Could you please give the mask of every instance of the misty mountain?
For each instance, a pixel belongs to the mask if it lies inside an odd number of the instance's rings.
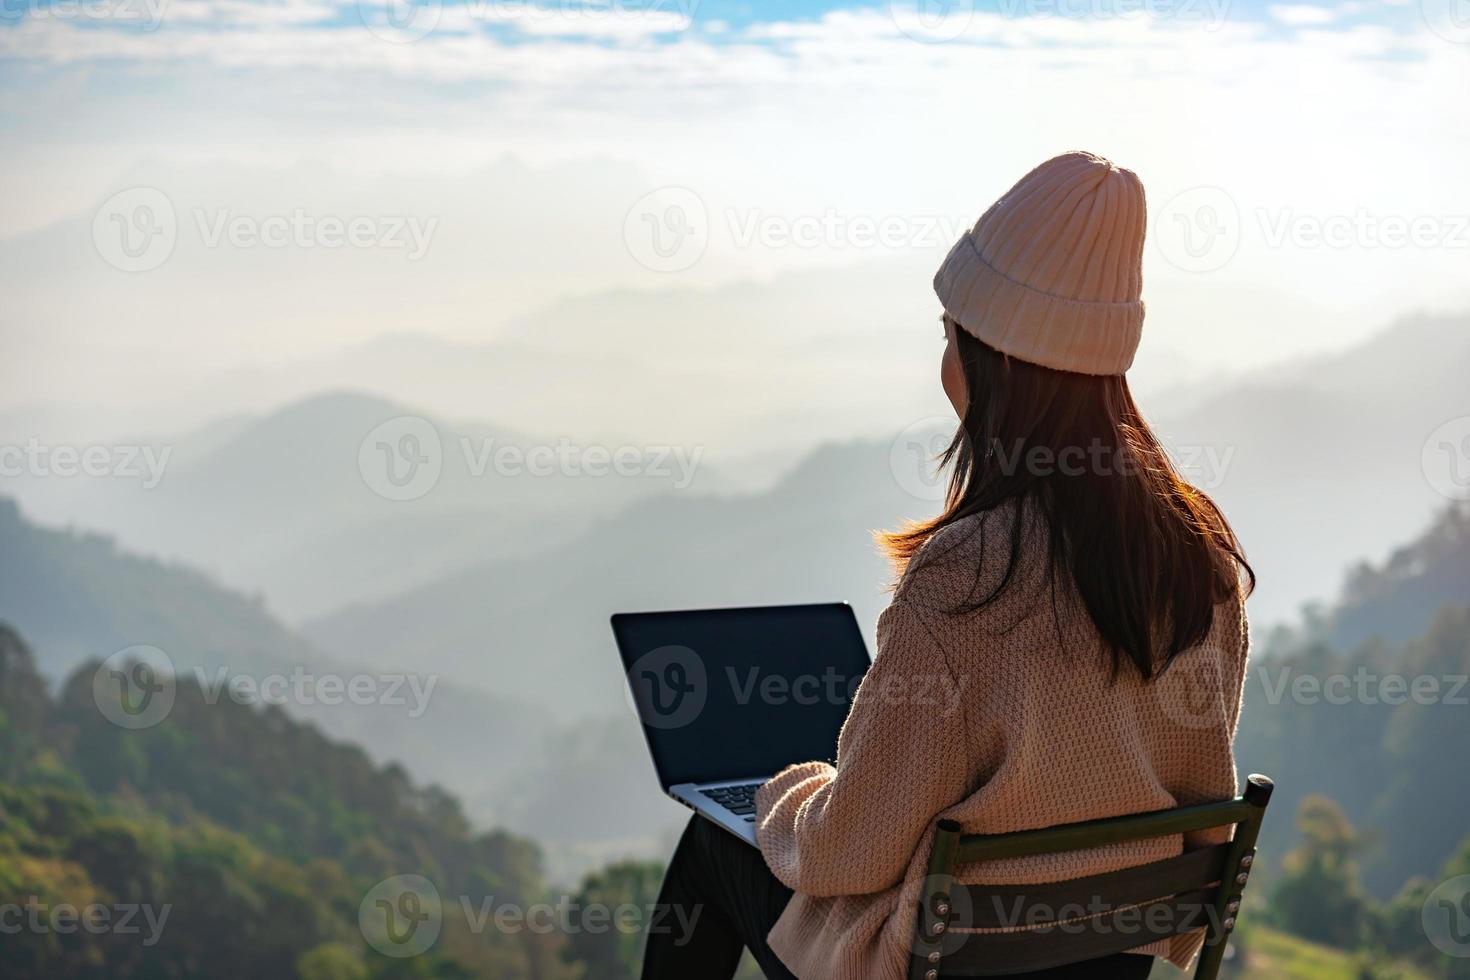
[[[697,264],[673,276],[640,266],[624,228],[629,209],[662,180],[606,157],[529,165],[508,156],[487,165],[425,179],[342,170],[318,160],[189,163],[151,157],[109,175],[47,224],[20,228],[0,242],[0,286],[16,313],[7,326],[27,368],[6,375],[3,409],[40,405],[69,415],[64,440],[111,438],[121,430],[167,432],[182,418],[262,413],[326,390],[361,388],[447,418],[486,418],[529,432],[589,434],[602,427],[638,438],[723,445],[747,432],[754,437],[729,451],[752,452],[783,439],[789,448],[854,437],[926,409],[907,381],[929,380],[937,306],[929,281],[952,241],[985,207],[968,179],[943,193],[901,180],[891,207],[874,213],[869,184],[855,200],[827,199],[839,216],[943,222],[898,247],[762,245],[738,233],[751,220],[809,220],[825,192],[755,200],[704,186],[713,247]],[[1142,388],[1208,384],[1226,356],[1232,371],[1367,332],[1378,311],[1317,305],[1313,290],[1229,277],[1180,277],[1150,249],[1147,261],[1149,320],[1133,381]],[[258,219],[299,210],[314,216],[395,215],[435,226],[428,253],[415,260],[400,248],[246,247],[209,239],[206,229],[223,216]],[[108,190],[155,188],[167,198],[179,232],[169,260],[144,275],[121,274],[100,259],[89,228]],[[752,430],[747,415],[765,411],[795,425]]]
[[[1438,516],[1432,530],[1407,545],[1394,549],[1382,563],[1363,562],[1349,572],[1338,600],[1332,604],[1315,604],[1307,609],[1302,623],[1280,629],[1270,637],[1269,650],[1274,657],[1298,653],[1318,643],[1340,650],[1353,650],[1367,643],[1400,644],[1420,635],[1444,607],[1470,601],[1470,511],[1463,504],[1450,507]]]
[[[179,674],[207,677],[290,678],[299,671],[313,677],[374,677],[382,699],[364,704],[290,701],[285,709],[335,737],[360,742],[378,759],[399,761],[422,779],[483,789],[522,765],[525,754],[540,742],[544,728],[539,712],[503,696],[484,693],[432,674],[411,656],[395,664],[368,668],[352,658],[330,658],[274,618],[256,600],[222,588],[196,570],[129,554],[103,535],[40,528],[24,519],[13,501],[0,498],[0,617],[33,641],[40,671],[54,683],[84,660],[101,660],[133,646],[151,646],[163,651]],[[407,682],[390,691],[397,676],[412,676],[427,697],[417,698]],[[490,795],[481,789],[482,806]]]
[[[444,219],[439,230],[460,249],[467,235],[510,233],[497,249],[475,248],[472,268],[391,257],[219,249],[179,251],[165,266],[136,281],[101,264],[82,224],[0,243],[0,281],[13,299],[42,283],[48,299],[33,301],[37,321],[20,324],[32,370],[14,376],[0,394],[0,438],[72,443],[139,435],[175,437],[180,419],[263,415],[326,391],[363,390],[442,419],[481,419],[544,438],[621,439],[705,446],[712,461],[776,459],[784,471],[820,441],[863,437],[944,410],[933,381],[939,334],[931,278],[948,244],[910,250],[846,252],[838,265],[789,252],[793,265],[754,277],[738,262],[702,262],[703,276],[633,280],[618,288],[590,273],[589,255],[577,255],[577,274],[542,292],[526,289],[539,275],[502,280],[507,269],[520,267],[556,207],[527,208],[555,189],[542,178],[512,165],[496,168],[477,189],[497,197],[496,213]],[[1150,325],[1130,377],[1140,391],[1197,396],[1220,380],[1222,369],[1204,341],[1227,328],[1246,357],[1229,366],[1234,371],[1321,342],[1315,331],[1273,332],[1265,320],[1321,322],[1322,312],[1292,296],[1193,282],[1186,291],[1159,281],[1150,290]],[[580,212],[573,240],[585,247],[596,230],[602,258],[628,272],[641,272],[620,232],[625,208],[648,189],[635,181],[607,225],[588,224],[592,212]],[[233,198],[251,184],[273,196],[284,175],[213,170],[188,196]],[[163,349],[109,346],[119,320],[135,317],[150,326],[180,317]],[[208,297],[197,310],[157,309],[157,294],[176,287]],[[106,374],[78,381],[70,348],[98,349]],[[69,279],[88,283],[81,291],[46,280],[53,263],[78,264]],[[468,312],[423,304],[427,295],[470,304]],[[237,340],[241,356],[221,359],[209,345]],[[223,300],[221,276],[244,275],[229,285],[247,294]],[[773,482],[775,469],[764,466],[743,488]],[[536,226],[506,228],[506,217],[530,213]],[[343,184],[331,174],[296,174],[286,178]],[[1249,325],[1233,314],[1244,304],[1259,314]],[[72,380],[64,400],[48,375]],[[378,186],[372,192],[381,201],[403,189]],[[529,179],[535,185],[519,196],[505,189]],[[112,326],[106,338],[91,337],[94,322]],[[486,290],[490,255],[498,288]],[[184,358],[190,367],[156,377]],[[613,171],[600,176],[622,181],[633,175]]]
[[[868,442],[822,447],[767,494],[723,497],[675,495],[634,505],[568,543],[517,559],[493,563],[386,601],[351,608],[305,625],[304,632],[326,650],[354,649],[373,662],[409,650],[428,669],[494,684],[494,690],[541,704],[563,719],[613,709],[622,703],[622,682],[608,624],[610,614],[624,610],[849,600],[864,624],[871,624],[882,606],[889,572],[867,532],[931,512],[933,504],[906,493],[890,471],[887,451]]]
[[[29,475],[4,482],[39,520],[104,529],[133,551],[186,562],[237,588],[265,595],[270,608],[289,617],[320,613],[349,601],[387,596],[492,557],[510,556],[570,537],[594,517],[665,488],[712,479],[697,455],[658,457],[656,448],[633,446],[643,469],[621,475],[604,463],[600,476],[562,467],[558,458],[525,455],[570,452],[595,443],[536,437],[478,424],[462,424],[421,416],[405,406],[356,393],[330,393],[293,403],[263,418],[215,424],[175,440],[136,440],[160,464],[155,477],[79,479]],[[389,478],[416,472],[401,451],[421,447],[427,481],[405,499]]]
[[[1220,501],[1263,579],[1261,593],[1251,610],[1257,624],[1285,621],[1303,601],[1333,593],[1347,567],[1382,556],[1398,544],[1415,536],[1447,498],[1426,470],[1425,443],[1448,420],[1470,416],[1470,395],[1463,380],[1470,372],[1470,317],[1408,319],[1353,349],[1249,377],[1185,413],[1155,418],[1159,431],[1181,458],[1195,460],[1194,477]],[[1211,466],[1207,453],[1227,463]]]
[[[186,394],[190,404],[212,404],[222,392],[232,399],[277,406],[310,399],[328,385],[370,392],[441,418],[488,418],[507,422],[505,426],[555,441],[560,438],[615,443],[624,441],[702,443],[721,441],[711,422],[714,412],[699,401],[716,392],[734,397],[738,378],[725,358],[675,366],[655,352],[633,347],[612,351],[548,343],[546,335],[558,326],[547,320],[530,336],[453,341],[422,332],[398,331],[349,346],[272,365],[231,368],[205,378]],[[721,397],[714,411],[726,410],[730,401]],[[673,404],[685,407],[684,413],[670,413]],[[628,302],[615,297],[615,308]]]

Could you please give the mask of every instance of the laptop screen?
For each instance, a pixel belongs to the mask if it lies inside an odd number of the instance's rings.
[[[619,614],[611,619],[631,693],[663,787],[731,779],[768,777],[793,762],[835,759],[837,737],[870,659],[852,609],[844,603],[712,610]]]

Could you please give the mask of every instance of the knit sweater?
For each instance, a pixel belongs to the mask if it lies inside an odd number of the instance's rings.
[[[1209,636],[1148,683],[1129,664],[1117,674],[1076,587],[1046,574],[1047,532],[1038,518],[1006,505],[943,528],[912,559],[878,625],[878,653],[855,698],[839,739],[835,766],[815,761],[789,766],[765,784],[756,796],[758,843],[775,877],[797,892],[768,937],[772,949],[801,980],[902,980],[906,975],[919,895],[938,818],[957,820],[966,833],[1000,833],[1225,799],[1238,791],[1232,749],[1246,664],[1247,626],[1240,594],[1217,606]],[[966,884],[1024,884],[1068,880],[1172,857],[1189,847],[1223,842],[1228,829],[1077,851],[961,865],[956,877]],[[974,613],[955,608],[989,594],[1005,571],[1014,521],[1023,524],[1017,566],[1003,595]],[[1185,967],[1202,944],[1199,932],[1139,948]]]

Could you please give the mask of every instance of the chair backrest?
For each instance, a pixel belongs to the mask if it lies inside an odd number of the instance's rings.
[[[1267,776],[1252,774],[1241,796],[1233,800],[1003,834],[965,836],[953,821],[940,820],[921,898],[910,969],[910,980],[994,976],[1041,970],[1107,956],[1201,928],[1206,932],[1194,980],[1215,980],[1239,913],[1241,897],[1252,867],[1258,834],[1274,785]],[[959,884],[952,876],[956,867],[972,862],[1056,853],[1161,837],[1233,825],[1231,841],[1149,864],[1073,880],[1035,885],[995,886]],[[975,936],[973,929],[1012,929]]]

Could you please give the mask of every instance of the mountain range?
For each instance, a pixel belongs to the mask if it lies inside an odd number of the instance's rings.
[[[933,513],[937,505],[914,450],[943,445],[943,422],[937,418],[896,438],[821,446],[771,489],[754,495],[690,496],[635,503],[562,543],[550,542],[518,557],[493,559],[385,600],[359,604],[305,622],[303,631],[324,649],[382,663],[407,651],[453,677],[493,677],[495,689],[541,700],[546,667],[559,679],[552,709],[570,714],[604,707],[615,700],[605,617],[623,609],[846,599],[869,624],[881,606],[887,573],[866,532]],[[1360,350],[1238,385],[1156,425],[1187,473],[1217,499],[1236,528],[1261,581],[1251,612],[1257,626],[1289,622],[1300,604],[1335,593],[1346,568],[1384,553],[1418,532],[1446,499],[1436,491],[1420,457],[1423,443],[1442,422],[1467,409],[1461,377],[1470,366],[1470,332],[1463,321],[1408,320]],[[1415,376],[1371,370],[1375,360],[1387,367],[1426,364]],[[1356,383],[1320,382],[1329,371]],[[523,654],[538,650],[534,667]]]
[[[912,414],[857,425],[866,435],[796,455],[793,444],[820,445],[820,432],[851,432],[856,416],[838,390],[881,390],[877,376],[849,387],[887,331],[876,317],[867,355],[834,343],[830,372],[807,376],[810,411],[790,412],[781,393],[799,382],[778,372],[740,394],[700,375],[695,341],[670,340],[652,361],[681,380],[660,396],[668,432],[685,427],[679,407],[700,387],[730,407],[726,424],[701,441],[658,441],[607,431],[604,419],[586,418],[580,439],[571,439],[554,392],[532,381],[560,363],[566,383],[581,389],[576,373],[597,364],[617,371],[616,341],[590,333],[563,343],[588,351],[582,368],[568,351],[550,355],[547,339],[531,327],[505,343],[543,351],[519,368],[494,346],[479,350],[399,335],[359,350],[362,377],[388,383],[389,365],[400,364],[407,375],[466,385],[506,373],[507,397],[490,390],[487,405],[548,398],[544,431],[449,419],[379,396],[338,390],[293,401],[265,415],[228,416],[179,435],[114,440],[170,452],[160,483],[147,489],[137,480],[6,476],[0,486],[40,522],[105,531],[134,552],[187,562],[239,590],[261,594],[272,611],[332,644],[339,619],[380,604],[435,652],[457,641],[466,655],[474,611],[445,606],[480,580],[491,584],[513,564],[517,578],[566,595],[554,566],[599,540],[639,536],[631,551],[666,565],[728,543],[742,553],[764,533],[757,524],[730,539],[723,525],[751,509],[798,502],[781,476],[802,470],[836,511],[868,515],[862,527],[785,528],[757,550],[791,549],[804,577],[862,603],[874,576],[866,570],[855,585],[825,567],[864,546],[863,532],[933,508],[933,493],[895,494],[887,457],[944,442],[943,411],[910,398]],[[1468,318],[1409,318],[1356,346],[1241,376],[1219,373],[1142,398],[1145,410],[1188,474],[1222,503],[1263,576],[1256,612],[1258,623],[1285,623],[1302,603],[1330,594],[1344,567],[1379,556],[1414,533],[1443,499],[1425,473],[1422,446],[1436,428],[1467,413],[1462,379],[1470,364]],[[649,458],[666,449],[698,463],[687,481],[675,466],[667,476],[504,475],[488,464],[487,447],[559,447],[632,447]],[[366,474],[364,445],[382,424],[405,418],[421,418],[439,438],[443,469],[434,487],[415,499],[384,499]],[[699,532],[686,539],[641,524],[635,502],[672,496],[696,511]],[[654,604],[691,592],[717,602],[727,583],[723,571],[696,588],[700,570],[691,566],[689,588],[648,594]],[[618,599],[593,582],[576,604],[605,612]],[[16,433],[45,419],[13,415],[0,421]],[[434,611],[435,624],[413,624],[418,607]],[[787,435],[762,447],[756,433],[777,430]],[[926,371],[914,362],[915,390],[927,390]],[[638,337],[636,316],[619,331]],[[730,432],[736,422],[749,423],[743,437]],[[641,384],[628,397],[651,396]],[[874,404],[896,404],[886,392]]]
[[[116,447],[144,447],[165,463],[156,479],[81,479],[23,473],[0,481],[38,520],[108,531],[133,552],[191,563],[238,589],[263,594],[272,610],[290,619],[320,613],[352,601],[385,597],[496,556],[510,556],[570,537],[592,520],[642,496],[700,487],[715,479],[698,452],[659,455],[659,447],[632,446],[647,466],[624,474],[606,464],[595,478],[524,454],[596,445],[618,450],[627,442],[575,443],[471,423],[456,423],[419,414],[409,407],[349,391],[314,396],[257,419],[227,418],[175,439],[117,440]],[[387,479],[389,466],[401,476],[410,470],[401,448],[419,446],[439,469],[435,480],[403,498]]]

